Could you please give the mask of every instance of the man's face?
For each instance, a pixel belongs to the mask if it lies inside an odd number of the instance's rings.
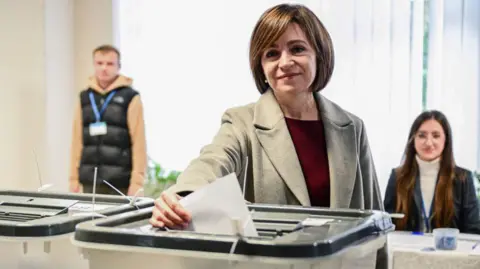
[[[99,83],[109,83],[113,82],[119,74],[120,66],[118,56],[115,52],[112,51],[104,52],[99,51],[94,54],[93,61],[94,61],[95,77]]]

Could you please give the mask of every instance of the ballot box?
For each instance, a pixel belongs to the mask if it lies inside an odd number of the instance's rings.
[[[254,237],[245,237],[240,234],[232,235],[223,235],[182,230],[165,230],[151,227],[148,223],[153,209],[146,209],[82,223],[77,226],[72,243],[79,248],[83,255],[88,260],[91,269],[110,268],[120,269],[135,268],[149,269],[164,268],[173,269],[186,268],[190,269],[261,268],[336,268],[375,268],[377,251],[385,246],[387,235],[394,227],[388,214],[377,211],[336,210],[290,206],[280,206],[252,204],[249,207],[258,235]]]
[[[145,208],[153,206],[153,200],[148,198],[137,198],[133,201],[129,201],[126,197],[101,195],[95,195],[95,203],[93,207],[91,194],[68,194],[36,192],[8,191],[0,191],[0,268],[54,268],[58,269],[63,268],[81,269],[88,268],[88,262],[82,258],[77,248],[71,244],[71,237],[76,225],[81,222]]]

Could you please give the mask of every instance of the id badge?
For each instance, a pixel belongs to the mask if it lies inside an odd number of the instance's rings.
[[[91,136],[96,136],[103,135],[107,134],[107,126],[105,122],[96,122],[89,125],[89,131]]]

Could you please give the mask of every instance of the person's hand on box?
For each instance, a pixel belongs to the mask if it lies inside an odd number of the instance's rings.
[[[170,228],[186,228],[191,220],[191,216],[189,212],[187,212],[179,202],[181,198],[179,195],[166,192],[163,192],[160,196],[155,202],[155,206],[152,212],[152,216],[149,221],[152,226],[161,228],[165,227]]]

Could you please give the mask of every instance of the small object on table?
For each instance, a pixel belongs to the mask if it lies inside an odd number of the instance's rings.
[[[433,235],[434,239],[435,247],[438,250],[456,250],[457,248],[457,239],[459,234],[459,230],[454,228],[438,228],[433,230]]]
[[[476,242],[472,247],[472,249],[471,253],[478,254],[480,254],[480,242]]]

